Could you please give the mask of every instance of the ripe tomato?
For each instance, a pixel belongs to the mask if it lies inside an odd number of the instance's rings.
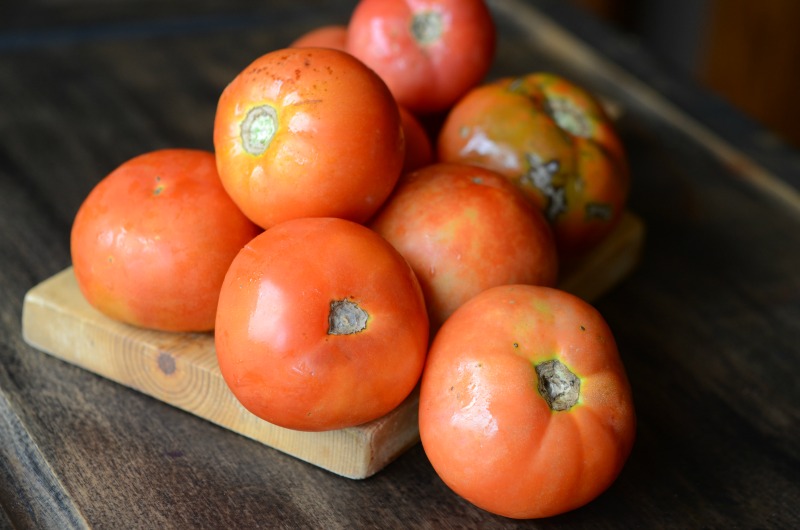
[[[404,255],[414,270],[425,294],[431,325],[434,330],[459,306],[483,290],[493,286],[511,283],[555,284],[558,271],[557,255],[551,231],[543,215],[530,204],[515,187],[502,176],[488,169],[464,164],[433,164],[401,178],[394,193],[370,225]]]
[[[404,135],[406,148],[403,169],[403,174],[423,167],[430,164],[434,161],[433,146],[427,132],[421,123],[413,113],[401,106],[399,108]]]
[[[289,47],[319,47],[339,49],[344,51],[346,49],[347,33],[347,27],[343,25],[326,25],[314,29],[300,36],[291,43]]]
[[[236,398],[252,413],[274,424],[297,430],[320,431],[356,425],[381,417],[399,405],[418,384],[428,345],[428,324],[422,292],[410,266],[390,244],[363,225],[336,218],[302,218],[277,224],[249,243],[233,261],[221,291],[215,335],[220,371]]]
[[[467,91],[481,81],[488,71],[494,55],[496,33],[491,14],[483,0],[361,0],[355,7],[348,25],[347,50],[370,66],[385,80],[399,104],[416,113],[431,113],[449,108]]]
[[[165,149],[144,154],[123,163],[97,184],[79,208],[71,231],[71,251],[74,270],[81,291],[89,303],[110,317],[137,326],[170,331],[205,331],[213,328],[219,292],[226,271],[237,252],[261,230],[244,216],[223,189],[216,170],[214,155],[210,152],[182,149]]]
[[[507,176],[545,213],[552,224],[561,256],[566,261],[580,257],[611,232],[621,217],[629,190],[629,177],[623,147],[607,114],[589,92],[559,76],[545,73],[535,73],[519,78],[506,78],[475,88],[455,105],[445,120],[437,141],[438,159],[445,161],[460,161],[489,167]]]
[[[323,48],[290,48],[265,54],[243,70],[224,90],[219,100],[214,126],[214,142],[219,173],[226,190],[247,216],[264,228],[297,217],[339,217],[362,223],[375,213],[391,191],[401,172],[405,151],[398,107],[384,82],[360,61],[343,51]]]
[[[635,435],[635,416],[630,387],[612,333],[601,315],[586,302],[561,290],[539,286],[515,285],[488,289],[459,308],[442,327],[432,343],[421,383],[419,418],[420,434],[425,453],[442,480],[459,495],[487,511],[513,518],[537,518],[555,515],[580,507],[598,496],[616,479],[631,451]]]

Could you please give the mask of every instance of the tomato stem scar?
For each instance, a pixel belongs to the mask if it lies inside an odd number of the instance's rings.
[[[563,411],[569,409],[578,402],[580,394],[580,379],[558,360],[553,359],[537,364],[535,368],[538,378],[537,390],[544,399],[552,411]]]
[[[369,316],[367,312],[358,306],[358,304],[352,301],[344,299],[331,301],[328,322],[329,326],[328,335],[343,335],[354,334],[364,330]]]
[[[240,133],[243,147],[246,152],[252,155],[260,155],[266,150],[275,134],[277,127],[277,113],[273,107],[267,104],[251,108],[244,119],[241,124]]]
[[[441,13],[434,11],[422,11],[415,14],[412,18],[410,29],[413,37],[420,45],[428,45],[438,41],[441,37],[443,30],[443,22]]]

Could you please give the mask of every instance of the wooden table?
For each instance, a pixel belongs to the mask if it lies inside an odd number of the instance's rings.
[[[22,341],[20,320],[23,296],[30,288],[69,265],[69,230],[77,207],[95,183],[123,160],[160,147],[211,148],[211,125],[220,89],[243,67],[261,53],[287,44],[303,31],[325,23],[344,22],[355,1],[270,1],[152,2],[129,0],[101,3],[76,0],[68,5],[7,2],[0,8],[0,496],[4,526],[24,528],[502,528],[506,527],[633,528],[787,528],[800,526],[800,200],[800,156],[719,101],[664,69],[632,42],[555,1],[493,0],[491,4],[501,35],[493,76],[549,69],[574,77],[620,108],[619,127],[629,152],[634,179],[630,208],[647,223],[647,241],[641,265],[631,277],[596,303],[614,330],[633,385],[639,422],[637,442],[626,468],[610,489],[588,506],[553,519],[515,522],[483,512],[455,496],[436,476],[419,444],[374,476],[364,480],[344,479],[35,350]]]

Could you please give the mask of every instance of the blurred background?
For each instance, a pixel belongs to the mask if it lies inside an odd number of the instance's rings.
[[[599,18],[640,42],[662,61],[683,72],[780,136],[795,148],[800,147],[800,105],[796,99],[800,94],[800,0],[568,0],[572,4]]]
[[[535,4],[548,4],[576,9],[601,20],[640,44],[672,70],[683,72],[693,81],[709,89],[779,136],[795,148],[800,148],[800,107],[794,99],[800,90],[800,0],[523,0]],[[32,43],[41,36],[35,31],[57,28],[63,32],[71,26],[107,20],[142,20],[153,14],[178,18],[188,10],[196,14],[209,14],[245,6],[268,12],[271,2],[288,3],[284,0],[134,0],[0,0],[0,51]],[[312,0],[309,5],[323,4],[318,0]],[[169,23],[156,28],[170,28]]]

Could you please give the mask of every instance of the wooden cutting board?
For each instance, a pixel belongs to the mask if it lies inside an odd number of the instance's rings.
[[[326,432],[301,432],[278,427],[256,417],[240,405],[226,385],[218,368],[212,333],[170,333],[137,328],[109,319],[89,305],[80,293],[72,268],[68,268],[29,290],[24,299],[22,322],[23,337],[28,344],[53,356],[143,393],[233,431],[342,476],[359,479],[371,476],[419,441],[418,423],[418,391],[413,392],[400,406],[385,416],[361,426]],[[595,300],[625,278],[637,265],[644,239],[644,224],[634,215],[627,212],[616,231],[589,256],[565,272],[560,287],[590,301]]]

